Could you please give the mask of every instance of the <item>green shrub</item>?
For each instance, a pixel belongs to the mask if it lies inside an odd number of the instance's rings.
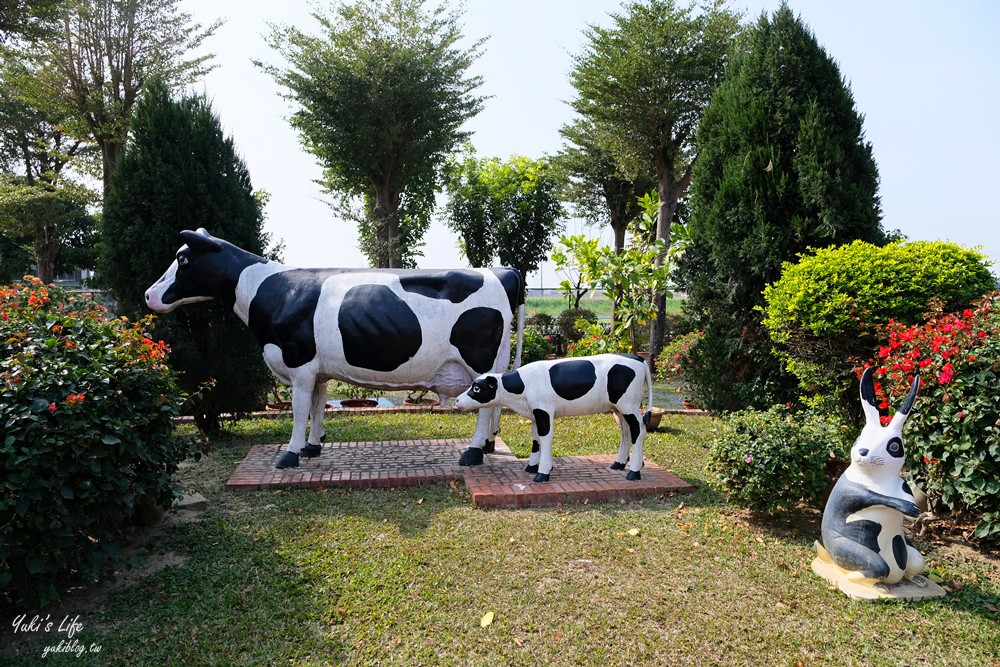
[[[802,257],[797,264],[784,263],[781,279],[765,288],[764,324],[788,370],[797,377],[804,392],[818,396],[818,406],[857,417],[855,383],[853,369],[872,355],[881,342],[878,327],[892,320],[912,324],[922,320],[936,298],[949,310],[960,309],[995,288],[982,254],[947,242],[894,243],[881,247],[859,241],[847,245],[819,250],[813,255]]]
[[[922,383],[919,396],[907,424],[907,453],[913,479],[926,491],[931,506],[968,514],[978,521],[976,536],[1000,538],[1000,293],[994,293],[971,308],[952,314],[937,313],[923,325],[909,326],[892,321],[886,328],[887,344],[880,348],[874,361],[877,394],[883,399],[882,408],[899,406],[915,373],[919,373]]]
[[[598,324],[581,319],[576,321],[576,326],[582,333],[578,340],[568,345],[566,357],[577,357],[608,353],[616,353],[626,351],[627,343],[615,337],[610,327],[606,328]]]
[[[564,341],[568,344],[572,343],[580,339],[584,335],[584,331],[578,323],[581,320],[592,324],[597,322],[597,316],[593,311],[582,308],[569,308],[561,312],[557,319],[557,324]]]
[[[5,593],[45,603],[57,597],[54,580],[68,574],[91,579],[111,572],[117,557],[115,539],[122,527],[131,521],[136,509],[151,503],[167,506],[175,496],[171,478],[180,461],[193,452],[191,442],[177,438],[172,421],[185,397],[179,391],[171,371],[165,366],[166,346],[146,338],[140,324],[108,319],[102,307],[36,280],[22,287],[0,287],[0,422],[3,426],[0,456],[3,466],[0,497],[0,587]]]
[[[656,364],[657,380],[665,382],[675,382],[686,383],[684,372],[687,356],[704,336],[703,332],[694,331],[674,337],[662,350]]]
[[[731,413],[721,419],[720,426],[710,447],[709,468],[733,503],[755,510],[789,509],[801,500],[818,506],[825,489],[844,466],[850,447],[848,430],[835,419],[806,412],[795,413],[785,406],[775,406],[764,412],[751,410]]]
[[[546,359],[554,351],[554,347],[549,335],[544,333],[534,326],[526,326],[523,333],[522,354],[522,363],[529,363],[535,361]],[[512,354],[515,352],[514,345],[512,345]]]

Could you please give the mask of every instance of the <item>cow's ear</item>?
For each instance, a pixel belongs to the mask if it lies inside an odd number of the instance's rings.
[[[207,252],[217,252],[223,249],[220,241],[212,236],[203,228],[199,228],[197,232],[186,230],[182,231],[180,234],[184,240],[192,249]]]

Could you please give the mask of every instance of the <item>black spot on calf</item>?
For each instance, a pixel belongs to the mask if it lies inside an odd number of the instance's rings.
[[[510,371],[512,372],[504,373],[501,377],[501,381],[505,390],[509,393],[519,395],[525,391],[525,385],[523,379],[518,371]]]
[[[398,368],[416,354],[422,343],[421,327],[416,315],[403,300],[388,287],[381,285],[358,285],[348,290],[343,299],[338,316],[338,324],[343,340],[345,359],[351,366],[389,373]]]
[[[549,432],[551,428],[551,417],[548,412],[540,409],[535,409],[531,412],[533,413],[537,433],[539,437],[545,437]]]
[[[616,364],[608,371],[608,382],[607,384],[609,399],[611,403],[615,404],[619,401],[635,378],[637,373],[631,368],[621,364]]]
[[[639,420],[632,414],[623,414],[622,417],[628,425],[630,430],[631,441],[634,446],[640,434],[640,427]]]
[[[905,570],[906,568],[908,557],[905,539],[902,535],[894,535],[892,542],[893,555],[897,565],[900,569]]]
[[[472,369],[481,374],[491,370],[504,334],[503,315],[495,309],[486,307],[476,307],[461,313],[451,332],[450,341],[458,350],[462,358]]]
[[[399,274],[400,284],[405,291],[431,298],[447,300],[453,303],[460,303],[483,287],[484,277],[479,273],[471,271],[443,271],[434,273],[406,274]]]
[[[573,400],[583,396],[594,387],[596,380],[596,370],[594,364],[588,360],[579,359],[562,361],[553,365],[549,368],[550,381],[553,389],[557,395],[566,400]]]

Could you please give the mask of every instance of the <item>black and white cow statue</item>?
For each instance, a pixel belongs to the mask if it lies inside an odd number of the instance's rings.
[[[520,361],[523,305],[520,273],[512,269],[431,270],[361,269],[296,269],[255,255],[201,230],[180,232],[184,242],[170,268],[144,295],[149,308],[163,314],[183,305],[215,298],[227,305],[247,324],[262,347],[264,360],[277,379],[292,388],[293,433],[287,448],[276,464],[277,468],[297,467],[301,454],[311,458],[320,454],[329,379],[381,390],[430,389],[445,398],[459,395],[479,373],[506,371],[510,357],[510,332],[515,312],[519,320],[515,368]],[[499,409],[481,409],[471,445],[462,455],[460,465],[480,465],[499,428]],[[306,420],[311,423],[306,441]]]
[[[651,412],[642,413],[643,383],[649,387],[647,406],[652,405],[652,384],[649,367],[641,357],[627,354],[602,354],[592,356],[532,362],[516,370],[500,374],[495,372],[482,375],[475,380],[467,392],[456,399],[456,408],[467,410],[495,407],[505,407],[532,421],[533,447],[525,472],[535,473],[534,482],[548,482],[553,464],[553,419],[563,416],[594,414],[612,411],[618,414],[621,431],[619,451],[611,469],[623,471],[629,462],[628,480],[641,480],[640,470],[643,466],[643,445]]]

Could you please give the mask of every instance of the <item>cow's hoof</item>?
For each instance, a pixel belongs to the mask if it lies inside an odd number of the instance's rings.
[[[484,454],[483,449],[471,447],[464,451],[460,458],[459,463],[460,466],[473,466],[482,465],[484,461]]]
[[[482,449],[483,453],[487,454],[495,452],[496,445],[494,440],[487,440],[484,445]]]
[[[316,457],[320,455],[322,451],[322,447],[319,445],[307,444],[302,448],[301,454],[307,458],[311,458]]]
[[[610,469],[613,470],[623,470],[626,468],[626,464],[624,463],[615,462],[611,464]]]
[[[538,464],[530,465],[530,464],[526,466],[525,471],[527,473],[537,473],[539,468]]]
[[[278,469],[294,468],[299,466],[299,455],[290,451],[285,451],[274,467]]]
[[[550,474],[546,473],[542,473],[538,472],[535,476],[533,481],[537,483],[545,483],[549,482]]]
[[[640,471],[629,471],[626,476],[626,480],[633,481],[641,480],[641,475]]]

